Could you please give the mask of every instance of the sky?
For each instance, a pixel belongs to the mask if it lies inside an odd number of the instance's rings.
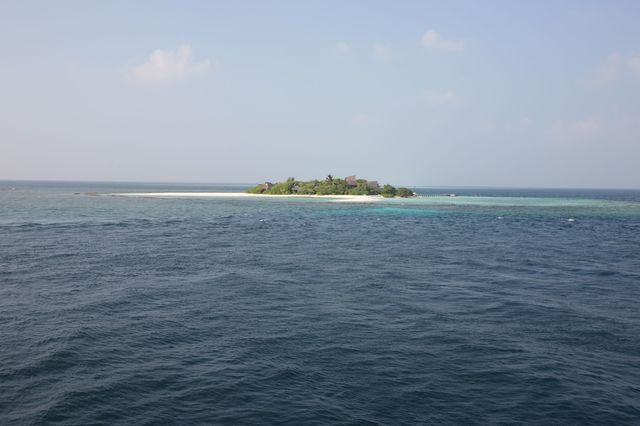
[[[351,175],[402,185],[449,186],[640,188],[640,3],[636,1],[326,1],[21,1],[1,0],[0,5],[0,179],[243,183]]]

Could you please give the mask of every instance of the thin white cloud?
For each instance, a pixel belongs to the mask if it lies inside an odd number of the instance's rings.
[[[518,130],[525,131],[531,128],[533,121],[530,117],[526,116],[521,118],[519,122],[517,123],[516,128]]]
[[[383,59],[387,59],[389,56],[391,52],[391,45],[388,43],[383,43],[377,42],[372,45],[372,50],[373,54],[376,58]]]
[[[527,116],[523,116],[518,119],[507,119],[498,121],[490,120],[482,120],[479,124],[479,129],[485,132],[487,132],[493,135],[505,136],[510,137],[521,136],[532,131],[534,124],[534,120]]]
[[[461,103],[463,99],[461,96],[450,90],[442,91],[437,91],[429,90],[425,92],[427,100],[431,103],[435,105],[448,105]]]
[[[628,63],[629,69],[630,69],[632,73],[634,73],[636,77],[640,77],[640,55],[629,58]]]
[[[371,117],[366,114],[360,113],[355,115],[354,115],[351,120],[351,124],[357,127],[367,127],[371,125],[372,123]]]
[[[425,32],[422,37],[420,42],[423,47],[431,49],[450,51],[462,51],[465,46],[465,42],[462,40],[450,40],[446,39],[439,33],[435,30],[432,29]]]
[[[351,48],[349,44],[343,41],[341,41],[336,44],[335,48],[337,52],[343,55],[347,55],[351,53]]]
[[[553,141],[561,143],[571,143],[589,141],[601,135],[603,127],[601,120],[592,116],[592,117],[570,120],[559,120],[554,123],[549,130],[549,135]]]
[[[618,52],[614,52],[607,56],[601,64],[591,74],[585,81],[587,86],[596,87],[605,86],[632,77],[640,78],[640,55],[636,56],[625,55]]]
[[[612,152],[617,148],[626,147],[624,151],[618,151],[627,153],[637,151],[638,146],[637,137],[640,132],[640,115],[636,113],[627,114],[621,113],[608,116],[599,116],[593,115],[575,119],[559,120],[552,124],[548,130],[548,136],[552,142],[563,144],[582,144],[594,146],[598,145],[602,147],[603,153]]]
[[[624,69],[624,58],[622,54],[616,52],[611,54],[607,57],[589,80],[590,83],[594,85],[605,85],[619,79]]]
[[[204,73],[211,69],[211,64],[209,60],[201,62],[194,62],[192,59],[192,49],[190,45],[181,45],[176,51],[156,49],[149,57],[149,60],[143,64],[131,68],[130,75],[135,80],[145,83],[161,83],[185,79],[192,75]]]

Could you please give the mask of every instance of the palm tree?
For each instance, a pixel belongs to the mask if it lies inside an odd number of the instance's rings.
[[[334,182],[333,181],[333,177],[330,173],[329,175],[327,175],[326,181],[330,183]]]

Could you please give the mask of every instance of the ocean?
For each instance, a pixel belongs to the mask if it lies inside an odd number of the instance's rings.
[[[178,191],[241,191],[244,187],[225,185],[128,184],[1,181],[0,186],[0,424],[126,425],[133,424],[289,424],[293,425],[512,424],[640,424],[640,191],[455,188],[417,188],[421,198],[373,203],[349,203],[312,199],[270,199],[121,197],[110,193]],[[435,196],[455,191],[457,197]]]

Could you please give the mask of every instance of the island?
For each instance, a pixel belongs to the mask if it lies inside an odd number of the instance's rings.
[[[415,196],[414,192],[409,189],[404,187],[396,188],[393,185],[385,184],[381,188],[377,181],[362,179],[357,179],[355,175],[349,176],[343,179],[329,175],[323,180],[299,181],[292,177],[283,182],[279,182],[275,183],[267,182],[260,184],[248,189],[247,193],[254,194],[277,195],[321,195],[328,196],[332,195],[369,196],[373,196],[377,195],[387,198],[399,197],[406,198]]]

